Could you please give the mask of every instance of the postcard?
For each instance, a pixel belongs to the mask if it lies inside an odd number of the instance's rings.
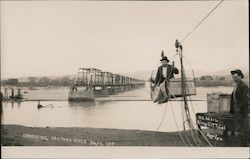
[[[248,2],[244,0],[193,1],[68,1],[7,1],[1,1],[1,142],[3,158],[217,158],[249,158],[249,149],[249,57]]]

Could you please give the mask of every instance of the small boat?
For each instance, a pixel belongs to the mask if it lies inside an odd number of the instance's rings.
[[[44,108],[42,107],[45,107],[40,104],[40,101],[38,101],[38,107],[37,105],[38,109]]]

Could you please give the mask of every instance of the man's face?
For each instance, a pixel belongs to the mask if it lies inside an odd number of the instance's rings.
[[[161,63],[164,64],[168,64],[167,60],[162,60]]]
[[[241,76],[240,76],[236,73],[232,75],[233,80],[237,83],[241,81]]]

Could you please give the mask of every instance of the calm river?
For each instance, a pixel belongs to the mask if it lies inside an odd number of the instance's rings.
[[[24,98],[35,99],[60,99],[65,101],[42,101],[41,104],[47,107],[40,109],[37,108],[37,101],[30,101],[18,103],[14,102],[13,103],[9,102],[3,103],[3,109],[2,124],[9,124],[22,125],[36,127],[81,127],[104,128],[127,129],[135,129],[155,131],[159,128],[159,131],[167,132],[181,130],[183,129],[182,118],[182,108],[181,103],[177,101],[159,105],[150,101],[150,93],[149,88],[147,85],[145,88],[129,91],[115,95],[103,98],[98,98],[95,102],[83,103],[71,103],[66,100],[68,92],[68,88],[53,89],[23,90],[24,94]],[[190,111],[193,121],[195,121],[195,113],[200,112],[206,112],[207,108],[206,93],[218,92],[229,93],[234,89],[231,87],[196,87],[197,95],[191,97],[193,99],[204,100],[202,101],[194,101],[189,104]],[[162,122],[160,127],[161,120]]]

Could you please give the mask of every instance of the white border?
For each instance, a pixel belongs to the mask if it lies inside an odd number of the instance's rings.
[[[66,147],[62,146],[62,147],[58,146],[48,147],[28,146],[14,147],[16,146],[9,147],[3,146],[1,150],[2,150],[2,158],[10,159],[11,158],[24,158],[26,159],[35,158],[39,159],[44,158],[58,158],[67,159],[72,158],[103,159],[120,159],[118,158],[135,159],[139,158],[148,159],[155,159],[159,158],[163,159],[170,158],[215,158],[228,158],[226,159],[235,158],[249,158],[249,147],[217,148],[203,147],[205,148],[197,148],[175,147],[115,147],[78,147],[72,146]]]

